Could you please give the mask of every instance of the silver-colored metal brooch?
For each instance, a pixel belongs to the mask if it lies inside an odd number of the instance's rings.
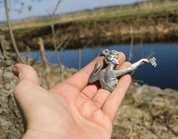
[[[118,82],[117,76],[118,77],[131,72],[137,69],[142,63],[142,62],[151,63],[154,68],[158,65],[156,64],[155,60],[156,60],[154,57],[149,59],[145,58],[141,59],[138,61],[132,64],[128,67],[123,69],[118,70],[114,70],[114,67],[117,65],[119,65],[120,60],[118,56],[118,52],[115,50],[113,50],[109,51],[108,49],[104,49],[101,54],[105,56],[104,59],[105,63],[107,64],[106,68],[105,68],[101,70],[96,74],[96,71],[100,68],[101,64],[102,63],[96,62],[96,63],[95,67],[91,74],[89,78],[89,83],[92,83],[98,80],[100,81],[101,87],[102,88],[106,89],[112,92],[114,90],[115,86]]]

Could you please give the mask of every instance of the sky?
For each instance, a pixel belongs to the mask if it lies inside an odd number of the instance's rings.
[[[8,0],[9,4],[8,2],[9,7],[11,10],[9,11],[10,19],[11,20],[19,20],[27,18],[34,16],[37,17],[45,15],[49,15],[48,14],[45,9],[47,9],[51,14],[54,9],[58,1],[59,0]],[[113,5],[120,5],[129,4],[140,1],[141,0],[63,0],[60,4],[56,12],[56,14],[66,13],[73,12],[86,9],[93,9],[93,8],[106,6]],[[0,22],[7,21],[5,11],[3,0],[0,0]],[[20,3],[21,3],[24,2],[24,7],[21,13],[19,13],[14,9],[21,9],[22,7]],[[30,12],[27,7],[28,5],[32,5],[32,9]]]

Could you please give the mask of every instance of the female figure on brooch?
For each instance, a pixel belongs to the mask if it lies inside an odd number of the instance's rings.
[[[100,81],[101,87],[106,89],[112,92],[113,91],[115,86],[118,82],[117,76],[118,77],[131,72],[135,70],[140,66],[142,62],[151,63],[153,67],[157,67],[155,66],[157,65],[155,61],[156,59],[154,57],[149,59],[145,58],[141,59],[133,64],[132,63],[129,67],[119,70],[114,70],[114,67],[117,65],[119,65],[119,62],[120,60],[118,56],[118,52],[116,50],[112,50],[110,51],[107,49],[106,49],[102,51],[102,55],[105,55],[104,60],[107,65],[107,67],[101,70],[96,74],[94,73],[100,68],[101,64],[98,62],[96,62],[96,64],[95,68],[91,74],[89,78],[89,82],[92,83],[98,80]]]

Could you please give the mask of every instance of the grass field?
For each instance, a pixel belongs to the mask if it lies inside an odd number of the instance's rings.
[[[71,14],[64,14],[59,16],[55,16],[54,18],[54,22],[55,24],[59,23],[76,22],[82,22],[84,25],[89,19],[92,23],[92,21],[105,20],[109,20],[113,18],[118,17],[121,19],[126,19],[135,16],[139,15],[142,16],[150,15],[156,13],[160,13],[166,10],[170,11],[171,12],[177,9],[178,9],[178,1],[172,1],[174,2],[170,2],[164,3],[166,2],[156,4],[149,2],[151,3],[143,3],[137,6],[131,6],[114,8],[106,9],[102,9],[97,11],[87,12],[78,12]],[[37,27],[45,26],[49,26],[51,24],[51,20],[50,18],[40,19],[38,18],[34,20],[28,19],[24,21],[15,22],[13,23],[12,21],[12,28],[15,29],[22,29],[20,32],[22,31],[25,32],[29,30],[29,29],[32,30]],[[2,24],[1,27],[3,30],[7,30],[8,28],[7,24]]]

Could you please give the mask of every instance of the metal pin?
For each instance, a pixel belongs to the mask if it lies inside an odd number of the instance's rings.
[[[140,66],[142,62],[149,63],[154,67],[158,66],[157,65],[155,61],[156,61],[156,58],[148,58],[150,59],[145,58],[141,59],[138,61],[132,64],[128,67],[120,70],[114,70],[114,68],[117,64],[118,66],[120,61],[118,54],[119,53],[115,50],[113,50],[109,51],[108,49],[104,49],[101,54],[105,56],[104,59],[105,63],[107,64],[106,68],[105,68],[101,70],[96,74],[94,73],[100,68],[101,64],[102,63],[96,62],[96,63],[95,67],[91,74],[89,78],[89,82],[92,83],[97,81],[98,80],[100,81],[101,87],[112,92],[113,91],[115,87],[118,82],[117,76],[118,77],[119,77],[123,75],[131,72],[135,70]]]

